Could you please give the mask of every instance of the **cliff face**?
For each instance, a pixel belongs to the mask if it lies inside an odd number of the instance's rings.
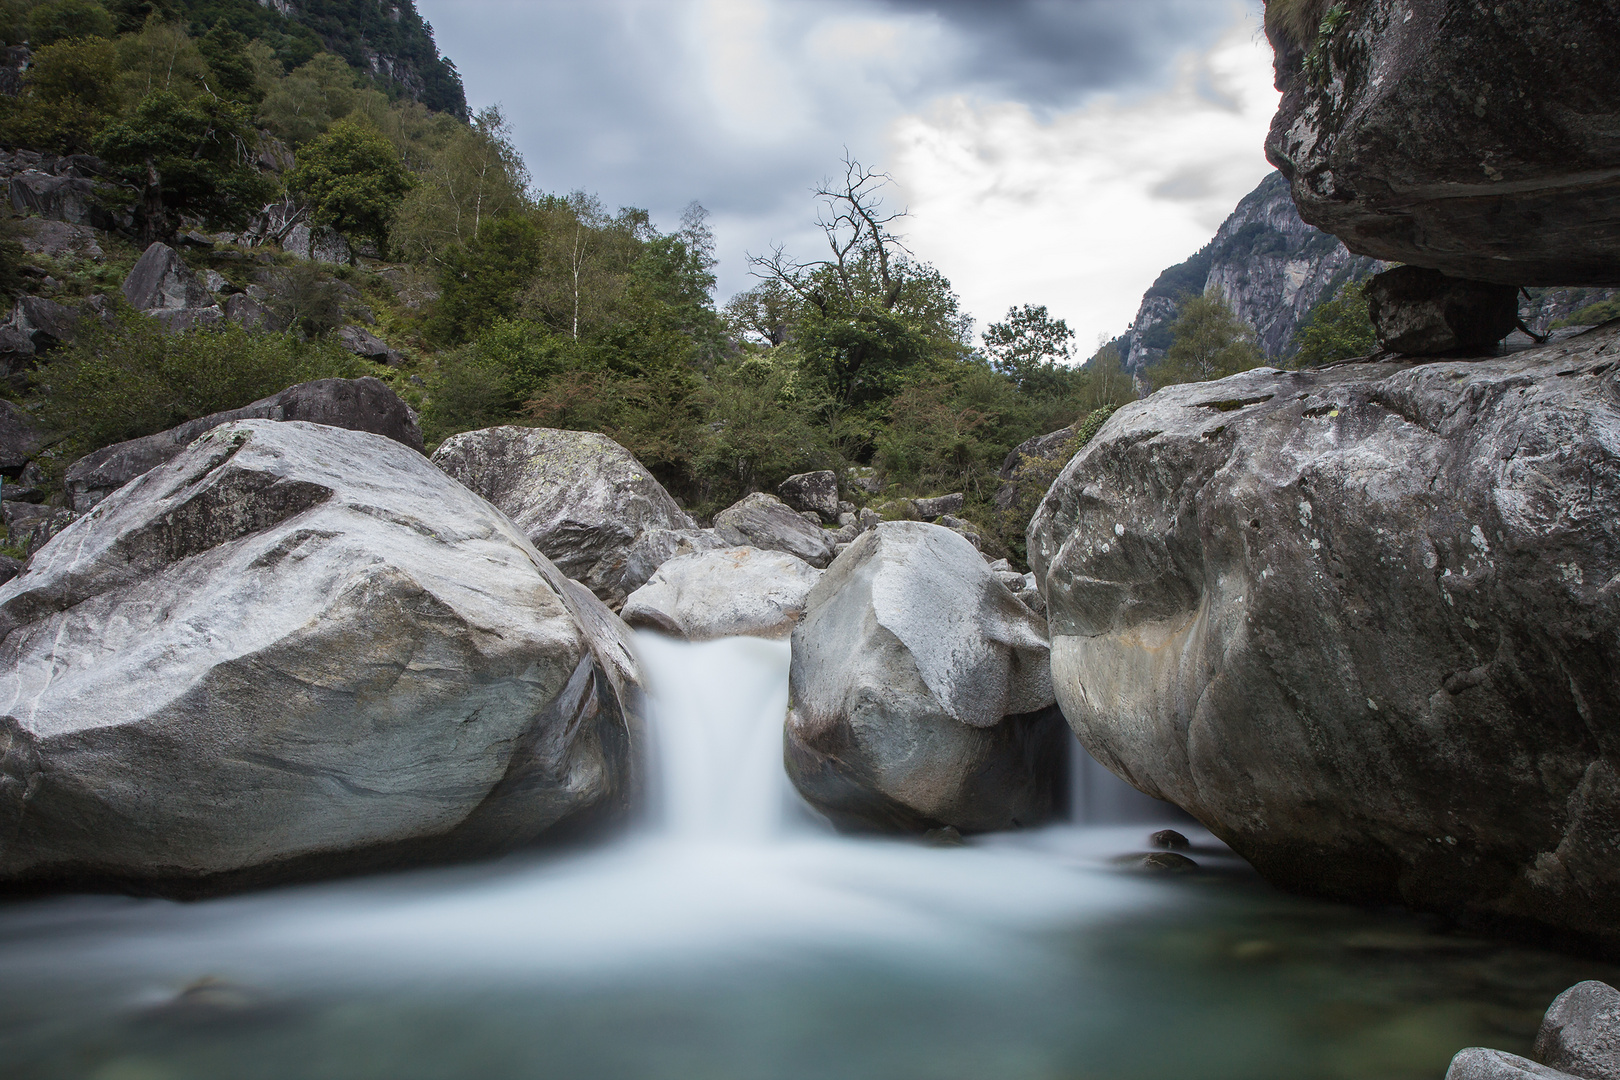
[[[1547,0],[1358,0],[1334,5],[1312,42],[1284,42],[1276,30],[1278,88],[1285,92],[1266,145],[1268,158],[1290,179],[1303,219],[1340,237],[1355,253],[1442,270],[1455,277],[1515,285],[1620,287],[1620,66],[1613,62],[1613,43],[1620,38],[1620,5],[1611,0],[1557,3]]]
[[[1359,280],[1381,268],[1377,261],[1351,254],[1337,239],[1305,223],[1298,214],[1285,179],[1274,172],[1245,197],[1206,247],[1182,264],[1164,271],[1146,294],[1122,350],[1122,363],[1134,375],[1163,356],[1170,343],[1172,327],[1184,296],[1219,290],[1241,320],[1254,329],[1258,342],[1269,358],[1280,359],[1288,354],[1295,330],[1317,303],[1330,297],[1346,281]]]

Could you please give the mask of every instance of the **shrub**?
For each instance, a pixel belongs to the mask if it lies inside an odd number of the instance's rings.
[[[110,326],[92,324],[74,345],[61,350],[34,378],[41,398],[39,417],[48,427],[67,433],[59,455],[64,464],[103,446],[154,433],[218,411],[240,407],[301,382],[328,377],[355,377],[366,373],[366,364],[330,343],[304,343],[288,335],[251,333],[234,325],[173,335],[144,315],[124,309]]]
[[[1293,362],[1296,367],[1314,367],[1344,359],[1368,356],[1377,350],[1377,336],[1371,322],[1362,282],[1344,285],[1332,298],[1315,305],[1296,331],[1292,341],[1295,351]]]

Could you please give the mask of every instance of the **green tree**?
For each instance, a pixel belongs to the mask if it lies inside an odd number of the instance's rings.
[[[275,84],[260,107],[260,118],[273,133],[296,148],[324,132],[333,122],[346,116],[354,109],[357,100],[355,72],[341,59],[328,53],[320,53]]]
[[[105,8],[92,0],[49,0],[32,8],[27,15],[27,26],[30,44],[35,48],[51,45],[61,41],[94,37],[110,39],[115,32],[114,20]]]
[[[1330,299],[1317,303],[1296,330],[1292,342],[1294,348],[1293,365],[1301,368],[1314,367],[1344,359],[1368,356],[1377,350],[1377,336],[1370,319],[1363,284],[1347,283]]]
[[[148,96],[127,116],[107,126],[95,140],[95,149],[120,178],[141,192],[140,214],[142,238],[148,242],[172,235],[181,211],[203,217],[211,226],[240,226],[276,194],[276,184],[258,172],[256,164],[257,133],[246,105],[204,96],[187,103],[171,92],[161,91]]]
[[[1050,383],[1056,375],[1056,368],[1072,356],[1074,334],[1064,319],[1052,319],[1045,305],[1025,305],[1021,308],[1010,308],[1004,321],[990,325],[983,334],[984,345],[995,370],[1010,377],[1023,390],[1033,389],[1043,378]]]
[[[832,459],[825,430],[815,422],[821,403],[813,388],[801,377],[791,361],[771,355],[754,354],[730,358],[718,363],[706,378],[701,397],[704,423],[702,444],[693,463],[697,472],[716,487],[717,500],[728,503],[745,493],[769,488],[794,473],[825,466]]]
[[[524,293],[540,267],[539,228],[531,217],[514,215],[491,221],[466,242],[446,250],[439,274],[441,295],[430,326],[437,340],[454,344],[468,341],[498,320],[518,317]]]
[[[118,108],[117,80],[118,58],[114,44],[103,37],[60,41],[37,50],[24,80],[23,93],[17,98],[0,98],[0,137],[9,143],[62,153],[89,152],[96,135]]]
[[[216,94],[250,105],[257,105],[265,96],[259,85],[257,69],[248,51],[249,40],[222,21],[217,22],[196,44],[207,63],[211,76],[208,85]]]
[[[181,22],[150,19],[137,33],[124,35],[118,39],[121,73],[120,81],[124,95],[129,100],[138,100],[157,91],[167,91],[187,101],[204,94],[209,72],[207,61]]]
[[[420,183],[404,200],[395,219],[390,241],[397,254],[418,261],[436,262],[449,247],[470,241],[486,222],[525,209],[529,174],[511,139],[510,128],[497,106],[479,111],[471,126],[457,125],[442,146],[428,152]]]
[[[1218,293],[1188,297],[1172,329],[1172,343],[1165,357],[1145,372],[1155,390],[1174,384],[1218,379],[1262,364],[1265,358],[1254,341],[1252,330],[1238,318]]]
[[[297,166],[287,175],[288,190],[307,203],[313,224],[331,226],[350,238],[369,238],[381,248],[385,247],[394,214],[416,181],[404,166],[393,144],[373,127],[348,119],[335,123],[327,132],[308,143],[299,153]]]

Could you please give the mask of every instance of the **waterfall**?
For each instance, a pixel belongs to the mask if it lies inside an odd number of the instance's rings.
[[[637,631],[636,646],[649,685],[650,793],[657,828],[664,835],[686,841],[762,841],[783,831],[787,808],[796,800],[782,766],[783,724],[788,704],[789,643],[742,636],[692,644],[649,631]]]

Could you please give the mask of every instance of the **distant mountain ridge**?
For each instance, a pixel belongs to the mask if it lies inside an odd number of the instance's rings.
[[[1290,354],[1294,333],[1315,305],[1331,297],[1346,282],[1360,280],[1383,268],[1379,261],[1350,253],[1338,239],[1305,223],[1299,216],[1285,178],[1274,171],[1241,201],[1210,243],[1187,260],[1163,271],[1144,295],[1136,317],[1120,344],[1121,363],[1133,376],[1163,357],[1170,344],[1173,325],[1185,297],[1218,290],[1239,318],[1254,330],[1258,344],[1270,359],[1279,360]]]

